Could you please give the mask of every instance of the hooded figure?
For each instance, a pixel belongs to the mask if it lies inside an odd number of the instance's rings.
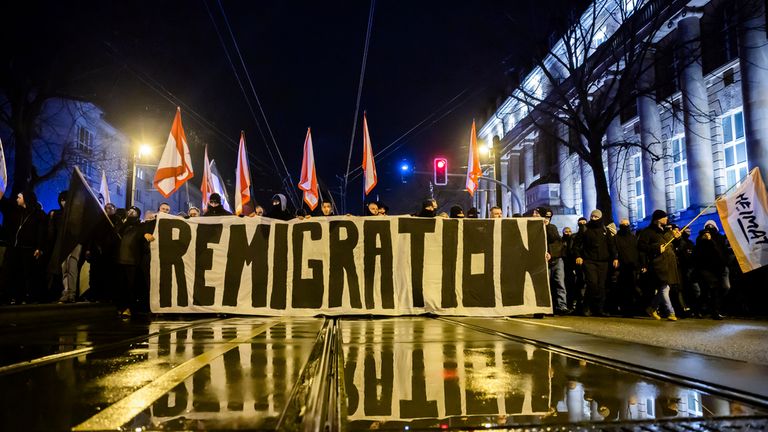
[[[435,217],[436,211],[435,213],[434,202],[431,199],[423,201],[422,206],[420,210],[415,216],[422,217]]]
[[[465,217],[468,218],[477,219],[478,217],[478,209],[475,207],[471,207],[467,212]]]
[[[41,282],[38,278],[39,274],[40,260],[44,253],[44,247],[47,231],[46,216],[41,209],[34,191],[28,190],[17,194],[15,206],[11,204],[4,208],[4,223],[8,230],[10,247],[6,253],[6,268],[10,270],[7,274],[9,280],[5,281],[7,286],[11,302],[29,300],[34,302],[42,300]]]
[[[285,221],[292,219],[293,217],[287,210],[287,200],[284,194],[276,194],[271,198],[272,205],[268,213],[267,212],[267,217]]]
[[[226,210],[221,204],[221,196],[217,193],[212,193],[209,198],[208,208],[204,214],[204,216],[219,216],[232,215],[232,213]]]
[[[458,205],[456,205],[451,207],[449,216],[451,217],[449,218],[463,218],[465,217],[464,212],[462,207]]]

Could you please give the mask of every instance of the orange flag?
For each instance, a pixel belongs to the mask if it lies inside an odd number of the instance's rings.
[[[244,133],[242,130],[239,144],[237,166],[235,200],[235,214],[239,215],[243,213],[243,206],[250,201],[250,189],[251,181],[245,146]]]
[[[469,151],[467,176],[466,183],[466,189],[472,197],[478,186],[479,178],[482,174],[481,165],[480,167],[479,149],[477,143],[475,121],[473,120],[471,132]]]
[[[182,125],[180,112],[180,108],[177,108],[177,112],[173,122],[169,137],[159,162],[153,183],[160,193],[167,198],[187,181],[193,177],[193,171],[189,148]]]
[[[202,213],[206,212],[210,196],[213,192],[212,184],[211,182],[212,178],[210,168],[210,164],[207,152],[207,144],[205,150],[204,162],[203,175],[201,186],[202,200]]]
[[[305,139],[304,148],[301,177],[298,187],[304,191],[304,202],[308,205],[311,210],[315,209],[319,200],[318,188],[311,135],[311,128],[309,128]]]
[[[369,133],[366,115],[364,112],[363,135],[363,159],[362,164],[364,183],[365,196],[369,194],[377,184],[377,176]]]

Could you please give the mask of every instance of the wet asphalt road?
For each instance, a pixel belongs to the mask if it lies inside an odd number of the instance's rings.
[[[166,318],[161,320],[100,320],[86,323],[14,329],[0,338],[0,430],[230,430],[319,429],[327,425],[330,430],[403,430],[504,427],[586,427],[590,424],[638,429],[656,424],[723,429],[727,418],[739,418],[755,427],[767,427],[764,387],[767,368],[671,350],[659,351],[624,340],[606,339],[552,326],[542,327],[505,319],[410,317],[373,319],[275,318],[243,317],[187,320]]]

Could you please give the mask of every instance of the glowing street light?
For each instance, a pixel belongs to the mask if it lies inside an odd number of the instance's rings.
[[[148,144],[145,143],[138,146],[138,156],[140,157],[149,156],[151,155],[153,151],[152,147]]]

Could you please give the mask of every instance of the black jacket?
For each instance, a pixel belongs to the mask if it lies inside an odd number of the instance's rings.
[[[637,237],[628,229],[620,229],[614,238],[617,250],[619,262],[622,267],[639,268],[640,266],[640,261],[637,246]]]
[[[232,213],[226,210],[223,206],[219,205],[217,206],[213,206],[209,205],[206,211],[203,216],[219,216],[232,215]]]
[[[565,257],[565,250],[562,239],[557,226],[551,223],[546,225],[547,250],[553,260],[556,258],[561,258]]]
[[[576,246],[576,257],[591,261],[603,261],[601,262],[611,261],[618,258],[615,243],[611,234],[600,221],[589,221],[586,225],[586,231],[580,234],[578,243]]]
[[[8,231],[10,245],[17,248],[36,250],[42,250],[45,248],[47,235],[47,219],[45,214],[39,207],[35,202],[24,208],[17,205],[5,214],[5,219],[4,223],[7,227]]]
[[[667,284],[671,285],[680,283],[677,259],[673,245],[670,243],[663,253],[660,252],[660,246],[667,243],[674,238],[672,232],[666,231],[654,224],[651,224],[640,232],[638,238],[638,249],[649,271],[657,280],[658,284]]]
[[[119,264],[128,265],[138,265],[141,263],[142,249],[147,240],[143,237],[146,232],[146,227],[141,224],[139,220],[130,221],[126,220],[119,229],[118,233],[121,237],[118,247],[116,249],[116,257],[115,262]]]
[[[727,264],[728,260],[727,248],[723,236],[715,230],[703,230],[699,233],[694,250],[694,262],[697,270],[710,272],[714,274],[722,274]],[[707,240],[704,234],[708,232],[711,238]]]

